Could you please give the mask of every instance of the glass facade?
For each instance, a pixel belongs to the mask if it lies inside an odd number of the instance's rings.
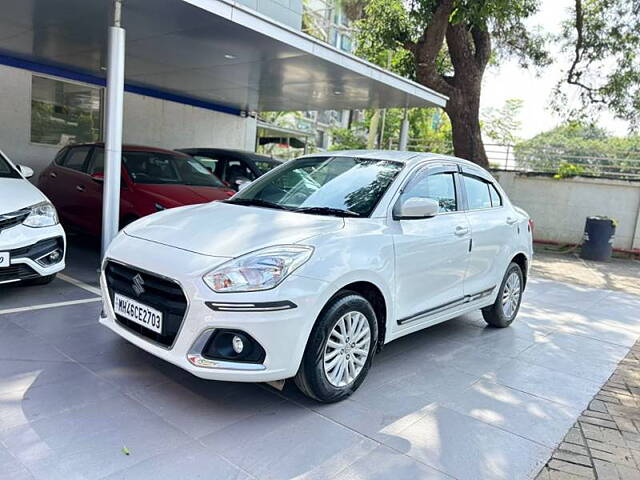
[[[63,81],[34,75],[32,79],[31,112],[31,133],[30,138],[32,143],[56,145],[64,145],[70,143],[94,142],[102,140],[103,116],[103,89],[97,87]]]

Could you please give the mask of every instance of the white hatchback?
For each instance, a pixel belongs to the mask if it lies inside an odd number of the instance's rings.
[[[45,284],[51,282],[57,273],[65,268],[65,232],[59,223],[55,208],[41,192],[26,179],[34,174],[30,168],[23,166],[15,166],[0,151],[0,285],[19,282],[33,284]]]
[[[286,163],[263,176],[227,201],[178,208],[154,214],[127,226],[108,248],[101,276],[104,305],[101,322],[134,344],[202,378],[246,382],[277,381],[293,377],[303,393],[323,402],[337,401],[350,395],[364,380],[375,352],[396,338],[480,308],[489,326],[507,327],[518,313],[532,253],[531,225],[527,214],[513,205],[490,174],[471,162],[441,155],[405,152],[350,151],[306,156]]]

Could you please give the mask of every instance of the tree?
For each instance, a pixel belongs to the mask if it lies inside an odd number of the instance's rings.
[[[498,109],[494,108],[489,108],[484,111],[482,117],[482,129],[485,137],[504,145],[513,145],[518,139],[517,133],[521,126],[521,122],[518,117],[522,108],[523,101],[520,99],[507,99],[502,107]]]
[[[574,119],[589,119],[593,121],[602,110],[607,109],[618,117],[629,122],[632,130],[636,130],[640,124],[640,35],[640,0],[575,0],[571,19],[565,22],[561,36],[563,51],[571,56],[572,60],[564,79],[557,87],[555,102],[555,109]],[[579,106],[572,105],[568,100],[577,89]]]
[[[490,61],[499,61],[508,56],[516,56],[523,66],[548,64],[548,56],[543,47],[543,38],[535,32],[526,29],[523,21],[536,12],[538,7],[538,0],[395,0],[349,0],[362,3],[363,18],[356,23],[357,30],[358,54],[379,64],[383,52],[389,50],[393,52],[392,68],[449,97],[445,110],[451,120],[454,151],[456,155],[486,166],[488,162],[482,141],[479,113],[481,84],[484,72]]]
[[[576,166],[580,168],[581,173],[596,176],[617,174],[619,175],[632,174],[636,175],[640,173],[640,136],[636,135],[623,137],[610,136],[607,131],[592,124],[579,122],[570,122],[545,132],[541,133],[530,139],[517,144],[515,148],[516,161],[519,166],[535,171],[546,172],[555,172],[567,166]]]

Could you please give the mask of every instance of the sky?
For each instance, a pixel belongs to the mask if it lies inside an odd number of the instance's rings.
[[[516,61],[510,61],[488,69],[484,76],[481,100],[481,109],[502,107],[506,99],[517,98],[524,100],[520,119],[522,126],[517,136],[526,139],[560,124],[562,120],[551,111],[550,104],[553,88],[562,77],[563,69],[568,68],[571,59],[551,46],[552,56],[555,60],[553,64],[540,71],[538,76],[534,69],[527,70],[520,68]],[[540,12],[528,23],[541,26],[545,32],[559,33],[562,20],[568,17],[573,0],[542,0]],[[600,118],[601,126],[616,135],[626,135],[626,123],[615,119],[605,114]]]

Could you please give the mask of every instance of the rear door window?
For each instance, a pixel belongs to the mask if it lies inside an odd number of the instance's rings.
[[[469,210],[475,210],[489,208],[493,207],[489,189],[489,184],[478,177],[467,175],[463,175],[464,180],[464,184]]]
[[[69,152],[64,159],[62,165],[67,168],[78,171],[82,172],[86,171],[87,156],[92,147],[88,146],[82,146],[80,147],[75,147],[71,148]]]

